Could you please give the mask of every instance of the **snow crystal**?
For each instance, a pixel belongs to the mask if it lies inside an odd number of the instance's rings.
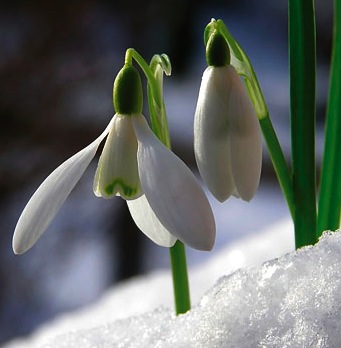
[[[70,331],[47,340],[37,336],[35,340],[22,345],[15,343],[6,347],[40,348],[107,347],[234,347],[242,348],[253,347],[319,347],[338,348],[341,344],[341,232],[332,234],[326,232],[317,245],[313,247],[306,247],[276,259],[266,262],[262,266],[242,269],[220,279],[188,313],[175,317],[170,309],[162,308],[142,314],[118,320],[108,321],[108,317],[103,317],[101,325],[88,329],[76,330],[70,326]],[[143,302],[143,296],[139,299]]]

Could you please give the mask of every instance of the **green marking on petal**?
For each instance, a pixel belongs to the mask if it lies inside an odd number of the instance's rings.
[[[116,179],[114,182],[109,185],[105,187],[104,192],[105,190],[106,195],[111,196],[117,192],[124,198],[128,199],[129,197],[130,199],[139,194],[139,188],[133,187],[126,185],[122,179]]]

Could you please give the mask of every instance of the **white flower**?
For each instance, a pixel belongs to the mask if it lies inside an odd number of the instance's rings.
[[[107,134],[109,134],[100,158],[94,181],[94,191],[97,196],[109,198],[115,195],[119,195],[126,199],[132,216],[138,226],[151,240],[160,245],[170,247],[179,239],[193,248],[204,250],[210,250],[213,246],[215,238],[215,224],[211,208],[205,195],[195,177],[180,159],[176,156],[159,141],[150,129],[144,117],[140,114],[126,115],[116,114],[102,134],[88,146],[70,158],[49,175],[33,195],[20,216],[13,237],[13,251],[18,254],[23,253],[33,246],[43,233],[83,174],[95,155],[98,147]]]
[[[258,186],[260,177],[262,157],[262,144],[259,123],[255,111],[244,86],[238,74],[232,65],[225,65],[220,67],[209,66],[203,74],[194,121],[194,143],[195,155],[199,171],[212,194],[221,202],[233,195],[247,201],[251,200]]]

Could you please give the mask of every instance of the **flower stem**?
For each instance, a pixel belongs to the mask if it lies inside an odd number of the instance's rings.
[[[188,280],[187,267],[186,256],[184,244],[178,240],[173,247],[170,248],[170,256],[172,268],[173,283],[176,315],[188,312],[187,311],[191,308],[190,299],[189,285]]]
[[[287,203],[292,219],[294,220],[295,207],[294,204],[294,195],[292,185],[292,178],[279,142],[273,127],[269,116],[258,119],[260,123],[261,128],[269,153],[271,159],[279,182],[281,188]]]
[[[327,108],[324,155],[322,169],[318,213],[318,236],[320,236],[324,230],[335,230],[339,228],[340,224],[341,196],[341,110],[341,14],[341,0],[334,0],[334,28],[333,47],[331,63],[329,98]]]
[[[186,252],[183,243],[178,240],[177,241],[174,246],[169,249],[171,263],[173,283],[175,306],[176,315],[187,312],[191,308],[190,299],[190,295],[187,268]],[[148,91],[148,101],[151,118],[151,122],[152,128],[156,135],[166,147],[171,148],[170,138],[168,128],[166,112],[164,104],[162,100],[162,107],[160,108],[155,104],[150,83],[148,83],[147,93]]]
[[[162,68],[162,75],[164,71],[169,76],[171,72],[171,67],[169,59],[166,55],[155,55],[152,60],[149,67],[146,62],[134,49],[130,48],[126,52],[125,64],[132,64],[132,57],[137,62],[143,71],[147,79],[148,104],[150,113],[151,123],[151,127],[154,133],[164,145],[170,149],[171,147],[166,111],[162,96],[163,92],[162,79],[157,81],[155,73],[159,63]],[[170,254],[173,282],[176,315],[187,312],[190,308],[190,295],[187,268],[186,254],[184,244],[178,240],[173,247],[170,248]]]
[[[315,158],[315,117],[316,61],[315,32],[315,17],[313,0],[289,0],[289,53],[290,75],[290,106],[291,128],[292,156],[292,172],[294,196],[295,214],[294,220],[296,249],[297,248],[317,242],[316,223],[316,181]]]
[[[147,79],[150,86],[152,90],[153,96],[155,101],[160,109],[162,106],[162,99],[158,85],[152,71],[145,60],[143,58],[135,49],[131,48],[129,48],[126,52],[125,63],[131,65],[132,63],[132,58],[136,59],[135,60],[141,68]]]

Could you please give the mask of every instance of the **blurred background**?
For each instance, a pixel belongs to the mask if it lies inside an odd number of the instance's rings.
[[[159,268],[168,268],[168,250],[155,245],[137,230],[130,218],[125,202],[119,198],[108,200],[96,198],[92,192],[92,182],[97,163],[95,159],[37,245],[24,255],[16,257],[12,251],[11,241],[16,222],[29,198],[45,177],[63,161],[95,139],[106,126],[113,113],[112,98],[112,84],[117,73],[122,66],[126,49],[133,46],[148,62],[154,53],[167,53],[172,61],[173,75],[165,80],[165,102],[168,113],[173,150],[195,171],[192,128],[196,100],[205,63],[203,29],[212,17],[223,19],[234,36],[245,50],[253,64],[265,96],[275,128],[288,157],[290,147],[289,124],[289,91],[287,54],[287,1],[267,1],[243,0],[198,2],[193,0],[156,0],[120,2],[91,0],[79,2],[61,0],[57,1],[21,1],[1,2],[0,9],[0,233],[0,344],[16,336],[27,335],[44,322],[63,312],[83,306],[97,300],[110,286],[130,277]],[[233,199],[220,205],[209,195],[217,220],[218,237],[215,251],[231,241],[252,233],[256,229],[289,216],[265,148],[261,186],[256,198],[249,204]],[[318,54],[317,114],[318,118],[317,161],[321,162],[322,136],[328,80],[332,25],[332,1],[316,1]],[[189,265],[195,265],[208,259],[211,254],[188,250]]]

